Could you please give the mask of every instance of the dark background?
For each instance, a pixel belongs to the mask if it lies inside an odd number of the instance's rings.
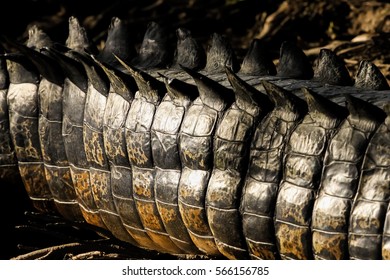
[[[22,40],[26,38],[26,30],[29,25],[36,24],[48,33],[53,40],[61,42],[65,41],[67,35],[68,21],[69,16],[76,16],[87,30],[90,37],[100,47],[106,36],[106,31],[112,17],[116,16],[128,22],[130,27],[130,32],[135,44],[139,44],[148,22],[153,20],[170,28],[174,37],[174,30],[178,27],[185,27],[191,30],[194,36],[206,45],[209,37],[213,32],[225,34],[229,38],[236,49],[247,48],[253,38],[260,38],[270,44],[270,48],[278,50],[281,42],[285,40],[294,40],[304,49],[326,45],[335,40],[349,41],[360,34],[376,34],[387,35],[390,31],[390,4],[386,1],[337,0],[331,1],[301,0],[164,0],[111,0],[107,1],[81,0],[14,0],[1,2],[0,33]],[[388,46],[384,50],[389,51]]]

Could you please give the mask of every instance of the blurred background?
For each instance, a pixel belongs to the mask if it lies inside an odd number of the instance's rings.
[[[54,41],[64,42],[67,36],[69,16],[76,16],[87,30],[90,38],[99,47],[103,46],[109,24],[112,17],[116,16],[127,22],[135,45],[140,44],[148,21],[155,21],[170,28],[172,37],[176,36],[174,30],[179,27],[185,27],[191,30],[194,36],[203,43],[206,48],[209,37],[214,31],[227,36],[239,54],[241,50],[246,49],[253,38],[260,38],[268,44],[271,53],[277,60],[280,44],[285,40],[294,41],[311,56],[315,57],[321,47],[330,47],[343,57],[352,71],[358,60],[363,58],[373,60],[387,72],[387,68],[381,65],[390,64],[389,54],[390,46],[390,4],[388,0],[365,1],[357,0],[335,0],[331,1],[307,0],[143,0],[115,0],[105,1],[83,0],[10,0],[1,2],[0,33],[21,40],[26,38],[26,29],[33,24],[37,25],[47,32]]]

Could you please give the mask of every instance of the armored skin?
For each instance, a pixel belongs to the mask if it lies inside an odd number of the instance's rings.
[[[282,43],[278,64],[274,64],[261,41],[255,39],[242,62],[238,60],[226,37],[214,33],[206,53],[188,29],[177,29],[177,49],[172,51],[164,29],[156,23],[150,24],[138,51],[135,55],[123,22],[116,17],[112,20],[104,48],[98,54],[89,42],[85,32],[75,18],[70,18],[67,45],[53,44],[45,34],[36,29],[32,30],[33,39],[25,46],[15,44],[0,57],[0,180],[12,180],[20,175],[33,205],[40,211],[53,213],[81,226],[91,225],[111,234],[117,239],[143,249],[183,256],[206,256],[210,258],[251,259],[390,259],[389,116],[390,93],[387,79],[371,62],[363,61],[353,79],[341,58],[332,50],[322,49],[313,68],[303,51],[291,42]]]
[[[349,216],[354,198],[356,194],[364,153],[373,134],[384,119],[385,115],[382,111],[375,107],[351,96],[347,96],[347,106],[349,111],[349,115],[340,126],[330,142],[324,157],[323,179],[320,184],[318,195],[313,208],[312,224],[313,244],[313,252],[315,258],[323,259],[344,259],[348,257],[348,234]]]
[[[88,79],[84,68],[81,63],[73,58],[53,50],[50,50],[50,54],[58,61],[66,76],[63,87],[63,111],[62,134],[66,154],[69,162],[72,179],[76,194],[78,203],[84,218],[88,223],[99,227],[106,228],[99,214],[92,192],[89,168],[87,161],[84,145],[79,144],[81,139],[83,139],[83,131],[84,109],[88,85]]]
[[[258,122],[272,107],[272,106],[267,96],[251,87],[235,75],[232,71],[227,68],[227,76],[233,88],[235,96],[235,102],[227,109],[216,129],[214,141],[214,165],[207,189],[206,198],[206,207],[208,219],[219,250],[221,253],[230,258],[242,259],[247,256],[246,248],[243,236],[241,230],[241,220],[239,208],[242,190],[243,177],[247,168],[248,154],[249,150],[246,144],[252,136],[255,126]],[[227,230],[226,225],[223,221],[229,221],[229,230]]]
[[[263,119],[257,126],[250,146],[249,165],[244,184],[241,199],[240,211],[242,216],[243,229],[250,256],[256,259],[275,259],[279,258],[278,251],[276,247],[275,232],[273,223],[276,199],[283,173],[283,153],[287,142],[292,132],[300,121],[306,111],[305,104],[293,94],[269,82],[263,81],[263,85],[270,99],[274,103],[273,108]]]
[[[152,154],[154,159],[156,176],[154,187],[156,205],[165,228],[171,239],[182,251],[188,254],[196,254],[200,252],[193,243],[182,219],[178,202],[178,193],[179,183],[182,171],[178,144],[178,132],[191,103],[198,95],[197,87],[189,85],[178,80],[169,80],[163,77],[167,89],[167,93],[162,100],[156,111],[151,130]]]
[[[38,103],[38,94],[39,76],[37,71],[30,61],[26,57],[17,55],[18,56],[6,56],[8,72],[10,76],[10,82],[7,95],[7,100],[9,116],[10,134],[18,161],[19,171],[27,192],[34,206],[41,211],[56,212],[52,194],[51,193],[46,178],[39,138],[38,129],[38,125],[39,121],[38,116],[39,112]]]
[[[17,183],[20,178],[18,166],[17,159],[10,134],[9,118],[8,109],[7,99],[7,95],[9,84],[9,77],[7,69],[6,59],[3,56],[0,60],[0,126],[0,167],[1,173],[0,178],[6,178],[9,182],[13,183]]]

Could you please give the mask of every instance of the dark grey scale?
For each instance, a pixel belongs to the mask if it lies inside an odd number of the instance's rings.
[[[366,60],[360,62],[358,70],[356,74],[354,87],[365,89],[382,90],[389,90],[390,88],[388,82],[384,76],[375,64]]]
[[[103,128],[104,116],[110,85],[108,77],[97,63],[91,57],[75,52],[71,52],[83,65],[86,71],[88,78],[88,87],[84,110],[83,133],[83,140],[86,157],[89,167],[90,180],[92,191],[96,205],[98,208],[100,216],[108,230],[118,239],[136,245],[137,243],[128,232],[123,225],[120,217],[117,211],[112,194],[111,186],[110,182],[111,178],[111,173],[104,145]]]
[[[38,88],[38,106],[39,110],[38,131],[46,178],[58,211],[64,218],[73,221],[84,221],[79,205],[76,198],[76,194],[70,172],[70,169],[66,154],[62,135],[63,99],[63,91],[64,75],[62,70],[57,62],[45,54],[19,44],[14,44],[14,46],[27,56],[39,72],[41,76],[40,82]]]
[[[279,259],[276,243],[274,224],[274,215],[276,200],[280,182],[283,174],[283,152],[292,132],[305,114],[307,110],[306,105],[302,100],[290,92],[267,81],[261,81],[267,94],[274,105],[273,109],[257,126],[252,140],[250,146],[250,154],[248,171],[246,176],[241,199],[240,211],[242,216],[243,231],[245,236],[248,249],[250,256],[254,259]]]
[[[180,69],[180,65],[194,70],[199,70],[205,67],[206,61],[206,54],[201,44],[195,40],[192,36],[190,31],[184,28],[179,28],[176,30],[177,40],[177,44],[171,68],[176,69]]]
[[[7,95],[7,99],[10,129],[10,133],[12,141],[18,161],[19,171],[24,185],[34,207],[43,212],[56,212],[56,209],[51,192],[47,183],[40,145],[38,130],[38,116],[39,112],[38,101],[38,95],[39,75],[37,70],[33,64],[24,56],[20,54],[5,54],[10,82]]]
[[[389,106],[385,106],[387,117],[377,130],[370,141],[365,153],[360,175],[357,193],[354,199],[351,211],[349,223],[348,235],[349,255],[350,259],[381,259],[384,252],[384,258],[388,258],[388,253],[382,241],[384,230],[388,232],[388,228],[384,228],[385,220],[390,198],[390,161],[389,157],[390,145],[390,129]]]
[[[178,40],[174,61],[169,69],[153,69],[147,73],[158,79],[159,77],[159,72],[168,77],[174,77],[182,81],[193,84],[194,82],[188,73],[182,70],[180,66],[193,70],[198,71],[217,82],[221,83],[225,86],[230,86],[229,82],[227,82],[225,72],[225,65],[231,68],[236,72],[238,68],[237,60],[234,51],[226,38],[218,34],[214,34],[210,39],[208,50],[206,55],[204,54],[204,50],[191,36],[190,31],[181,28],[177,30]],[[207,60],[207,64],[204,69],[202,66]],[[207,59],[204,62],[203,59]]]
[[[311,63],[303,51],[291,42],[286,41],[281,44],[279,62],[277,66],[277,76],[285,78],[302,79],[308,80],[312,78],[314,74]]]
[[[100,61],[105,63],[115,68],[121,68],[123,67],[115,57],[116,56],[128,63],[136,54],[134,47],[131,44],[129,33],[127,26],[122,20],[117,17],[113,17],[109,26],[107,36],[104,47],[100,53],[95,57]]]
[[[314,71],[314,75],[313,79],[320,81],[322,84],[346,86],[350,86],[354,83],[351,78],[343,60],[332,51],[328,49],[321,49],[318,57],[315,62]]]
[[[244,259],[249,257],[247,251],[245,240],[242,231],[241,217],[239,212],[239,208],[242,189],[243,179],[247,169],[249,146],[247,143],[251,141],[255,126],[262,117],[273,107],[267,96],[250,86],[242,80],[230,70],[226,68],[227,77],[233,89],[235,96],[235,102],[228,107],[218,123],[214,136],[213,149],[213,168],[207,189],[206,198],[206,211],[209,224],[219,251],[229,259]]]
[[[123,63],[123,65],[136,81],[138,88],[127,117],[125,124],[125,130],[127,150],[132,169],[133,196],[140,219],[149,237],[165,252],[176,254],[182,253],[182,251],[170,238],[165,228],[156,204],[154,186],[156,179],[156,175],[154,159],[152,153],[151,129],[156,110],[166,90],[164,83],[157,80],[144,72]]]
[[[139,69],[144,70],[148,70],[156,68],[166,68],[170,64],[172,59],[172,55],[169,50],[168,45],[169,44],[168,39],[165,28],[164,28],[155,22],[150,22],[147,27],[144,37],[137,56],[131,60],[131,65]]]
[[[84,219],[89,223],[96,226],[106,228],[98,212],[97,207],[93,198],[88,165],[82,141],[83,125],[85,100],[88,88],[88,78],[82,65],[72,59],[67,59],[62,57],[55,59],[59,61],[65,75],[63,94],[63,112],[62,137],[64,140],[64,145],[70,166],[71,175],[76,193],[77,200],[79,204]],[[97,53],[96,47],[91,43],[85,30],[80,24],[77,18],[71,16],[68,21],[68,36],[66,40],[66,47],[74,51],[82,52]]]
[[[80,52],[82,53],[86,51],[89,53],[93,54],[97,53],[97,50],[95,45],[91,43],[91,42],[88,37],[86,30],[80,25],[79,21],[76,17],[72,16],[70,16],[68,22],[68,36],[65,42],[66,46],[70,49],[74,51]]]
[[[275,217],[275,232],[278,248],[281,258],[286,259],[312,259],[313,255],[311,246],[312,242],[311,239],[312,235],[310,227],[313,206],[321,178],[321,173],[323,165],[323,157],[329,141],[342,120],[346,117],[346,109],[321,96],[303,87],[302,91],[305,95],[308,106],[308,112],[292,133],[285,150],[283,165],[283,178],[280,184],[276,202]]]
[[[348,259],[348,228],[351,208],[353,200],[355,196],[359,180],[364,155],[369,142],[372,136],[380,124],[384,121],[385,115],[383,111],[367,102],[349,95],[345,96],[349,114],[330,141],[325,154],[321,179],[318,195],[313,207],[312,220],[311,228],[312,232],[313,254],[316,259]]]
[[[228,40],[222,35],[215,33],[211,36],[211,40],[207,54],[206,67],[205,65],[204,71],[208,74],[219,73],[223,73],[225,70],[225,66],[231,69],[235,72],[237,72],[239,68],[238,62],[235,53]]]
[[[16,184],[16,183],[20,182],[20,176],[18,167],[18,163],[14,148],[10,134],[10,129],[8,109],[7,98],[8,89],[9,85],[9,78],[6,61],[4,57],[0,57],[0,180],[7,182]],[[3,49],[0,44],[0,51],[3,56]]]
[[[187,68],[183,68],[194,80],[198,88],[199,96],[194,101],[188,109],[179,132],[179,139],[180,157],[182,164],[182,172],[179,184],[179,207],[182,218],[195,245],[203,252],[209,255],[220,255],[219,251],[215,243],[207,218],[205,206],[206,191],[213,166],[213,141],[215,130],[227,106],[232,103],[233,92],[216,82],[201,74]]]
[[[119,71],[109,66],[98,62],[107,75],[110,81],[110,88],[104,113],[103,120],[103,135],[105,152],[110,166],[111,175],[110,180],[112,196],[117,212],[121,219],[123,225],[140,247],[151,249],[161,249],[152,241],[143,227],[142,223],[138,214],[135,202],[133,198],[132,177],[132,171],[127,152],[125,133],[125,122],[137,89],[134,79],[129,75]]]
[[[178,198],[178,190],[182,169],[179,154],[178,139],[178,135],[184,116],[192,102],[199,94],[196,86],[185,83],[176,79],[171,80],[166,77],[162,77],[168,91],[157,108],[155,113],[151,130],[151,143],[152,153],[155,169],[155,180],[154,184],[155,200],[161,219],[168,234],[172,241],[184,252],[188,254],[201,254],[192,241],[179,211]]]
[[[66,55],[51,48],[46,51],[61,65],[65,76],[63,87],[63,98],[62,111],[63,115],[62,124],[62,134],[66,155],[69,163],[71,175],[80,209],[86,222],[97,227],[106,228],[103,222],[94,199],[90,178],[89,164],[85,152],[83,140],[83,131],[84,111],[88,88],[88,77],[82,64],[70,56],[70,54]]]
[[[247,52],[242,62],[239,72],[241,74],[247,75],[262,76],[269,76],[276,75],[276,68],[264,44],[258,39],[254,39],[251,43],[250,47]]]

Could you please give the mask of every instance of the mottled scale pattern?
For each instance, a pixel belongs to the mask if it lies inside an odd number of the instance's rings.
[[[371,138],[373,134],[383,120],[378,112],[373,112],[369,115],[359,114],[359,110],[363,111],[364,103],[360,102],[355,105],[351,104],[350,107],[355,106],[357,110],[351,110],[352,112],[342,123],[329,143],[324,159],[324,166],[318,195],[314,205],[312,220],[313,248],[314,257],[318,259],[344,259],[349,257],[348,250],[348,229],[351,207],[356,194],[361,174],[361,169],[364,155]],[[349,103],[356,102],[352,100]]]
[[[72,179],[80,208],[84,218],[88,223],[99,227],[106,228],[101,217],[93,195],[89,167],[84,146],[79,144],[83,137],[84,108],[86,100],[87,93],[78,87],[70,79],[65,79],[63,90],[63,111],[62,134],[64,141],[65,151],[69,162]]]
[[[18,183],[20,180],[20,176],[18,166],[18,162],[12,142],[10,134],[9,113],[7,98],[9,83],[9,77],[7,69],[7,64],[5,58],[0,58],[0,178],[3,178],[7,181],[14,184]]]
[[[152,241],[165,252],[176,253],[180,253],[181,251],[170,237],[166,230],[163,222],[158,210],[155,197],[154,185],[156,180],[156,172],[153,161],[152,152],[151,129],[158,102],[157,99],[149,99],[147,94],[145,94],[141,91],[137,91],[133,102],[127,117],[125,126],[126,132],[127,150],[132,167],[133,192],[133,196],[138,213],[143,226]]]
[[[102,93],[91,83],[88,88],[84,112],[83,135],[84,146],[87,160],[90,166],[89,170],[91,187],[93,196],[103,222],[108,230],[116,237],[120,240],[128,242],[132,244],[137,244],[133,238],[125,228],[119,215],[112,196],[111,183],[111,174],[107,157],[105,150],[103,132],[103,119],[107,100],[107,96]]]
[[[38,85],[31,83],[24,83],[14,84],[11,82],[8,89],[7,98],[9,113],[10,134],[18,161],[19,171],[27,192],[34,206],[41,211],[50,212],[56,211],[53,200],[52,194],[47,183],[39,139],[38,130]]]
[[[137,211],[133,196],[132,179],[132,171],[127,152],[125,133],[125,124],[128,112],[131,106],[131,98],[125,98],[121,95],[111,88],[107,100],[106,108],[104,112],[103,123],[103,134],[105,151],[109,162],[111,175],[110,180],[110,189],[116,212],[119,216],[124,227],[140,247],[153,249],[157,248],[146,232],[142,224]],[[129,92],[129,96],[134,93]]]
[[[244,236],[242,230],[242,219],[239,209],[244,179],[243,177],[246,172],[249,153],[249,147],[247,144],[253,136],[254,128],[263,115],[271,108],[265,108],[271,105],[266,102],[258,102],[257,104],[253,98],[258,98],[262,97],[262,93],[258,92],[248,92],[242,88],[246,86],[245,82],[228,72],[232,84],[235,92],[235,101],[225,112],[216,129],[214,141],[214,163],[212,172],[207,189],[206,198],[206,208],[208,220],[218,248],[222,254],[231,259],[238,259],[247,258],[248,254]]]
[[[251,259],[390,259],[390,116],[390,91],[386,79],[372,63],[364,62],[360,64],[357,76],[353,79],[328,68],[336,59],[324,59],[335,54],[323,50],[319,68],[313,71],[302,52],[289,43],[283,44],[278,68],[262,54],[244,58],[246,68],[238,72],[239,64],[226,39],[214,34],[207,56],[185,52],[185,59],[176,58],[172,69],[165,35],[156,23],[151,24],[139,51],[140,57],[121,59],[121,52],[132,55],[130,51],[115,46],[127,42],[123,37],[115,39],[115,34],[122,36],[120,20],[114,19],[112,23],[105,53],[96,56],[77,46],[89,46],[84,35],[68,39],[69,49],[39,45],[38,53],[55,57],[64,76],[55,83],[52,74],[39,66],[39,60],[33,55],[7,52],[0,60],[0,179],[10,181],[20,176],[33,205],[40,211],[61,215],[69,221],[99,227],[120,240],[144,249],[177,255],[204,255],[212,258]],[[191,33],[181,29],[180,52],[193,51],[200,49],[185,45]],[[83,28],[70,31],[70,36],[76,36]],[[70,22],[70,29],[79,24],[73,18]],[[264,65],[257,65],[256,57],[264,60]],[[347,81],[348,86],[341,86],[339,81]]]
[[[62,136],[62,118],[63,114],[62,105],[62,99],[63,87],[51,82],[44,78],[42,78],[39,84],[38,92],[39,108],[39,116],[38,125],[41,148],[47,182],[52,194],[57,209],[62,216],[69,220],[76,221],[84,221],[83,216],[76,198],[76,194],[71,175],[70,167],[68,162],[64,145],[64,140]]]
[[[179,211],[178,197],[179,193],[178,191],[180,178],[182,173],[178,145],[178,133],[185,114],[191,101],[186,98],[172,98],[167,94],[157,108],[151,130],[152,152],[155,165],[156,178],[154,187],[156,204],[165,228],[171,239],[182,251],[197,254],[199,251],[192,241]]]
[[[19,175],[18,163],[15,152],[10,135],[9,117],[8,112],[7,96],[8,88],[0,90],[0,175],[1,178],[5,178],[12,183],[16,183],[18,181]]]
[[[304,112],[302,107],[299,113],[296,103],[295,105],[291,99],[288,103],[289,96],[293,96],[288,92],[276,87],[276,92],[270,92],[270,97],[274,102],[275,107],[263,119],[257,126],[250,147],[250,151],[248,171],[246,175],[241,201],[240,210],[242,217],[243,229],[250,256],[255,259],[277,259],[279,256],[276,244],[274,224],[274,213],[276,200],[279,188],[279,184],[283,173],[283,154],[287,141],[297,124],[301,119]],[[277,98],[276,94],[281,95],[282,102]]]
[[[283,178],[280,184],[279,190],[276,201],[275,222],[275,234],[277,239],[277,243],[281,257],[285,259],[312,259],[311,232],[310,228],[312,208],[315,201],[322,168],[322,162],[326,147],[331,137],[341,120],[338,116],[327,115],[310,104],[316,102],[314,96],[307,92],[305,93],[309,104],[309,112],[297,126],[291,135],[288,141],[285,152],[283,168]],[[331,108],[327,108],[330,112]]]
[[[383,155],[387,155],[390,149],[390,141],[389,118],[388,116],[375,133],[367,148],[363,162],[357,193],[353,203],[350,216],[348,236],[349,250],[350,259],[380,259],[382,256],[382,249],[384,233],[384,225],[390,197],[390,162],[388,157]]]
[[[207,186],[211,174],[212,166],[212,137],[220,115],[218,111],[203,104],[199,96],[192,104],[185,115],[179,134],[180,157],[183,167],[182,174],[179,183],[178,194],[179,208],[185,225],[195,245],[203,252],[210,255],[220,255],[218,250],[212,233],[208,223],[205,207],[205,202]]]

